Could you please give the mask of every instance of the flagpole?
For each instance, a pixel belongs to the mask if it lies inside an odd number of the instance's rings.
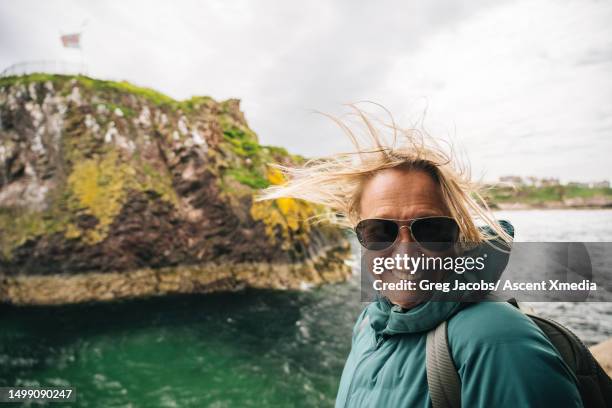
[[[80,75],[84,75],[85,73],[84,66],[84,62],[83,47],[81,46],[79,47],[81,59]]]
[[[81,75],[85,75],[86,74],[85,70],[86,72],[84,61],[84,49],[82,40],[85,28],[86,27],[88,23],[88,19],[85,19],[82,24],[81,26],[79,42],[79,46],[81,57]]]

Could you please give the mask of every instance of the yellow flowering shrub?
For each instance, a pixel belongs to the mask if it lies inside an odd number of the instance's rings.
[[[250,211],[252,218],[263,222],[265,226],[266,234],[272,244],[276,244],[278,238],[282,239],[281,246],[285,250],[290,248],[291,242],[295,240],[300,241],[304,244],[307,244],[309,240],[310,228],[309,218],[317,214],[316,207],[304,201],[291,198],[279,198],[279,199],[254,202]],[[274,168],[270,168],[267,172],[267,178],[270,183],[274,185],[279,185],[285,182],[283,174],[278,170]]]

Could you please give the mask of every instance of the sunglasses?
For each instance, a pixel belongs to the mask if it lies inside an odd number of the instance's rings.
[[[356,235],[361,245],[368,250],[378,251],[386,249],[394,245],[399,237],[401,228],[405,227],[409,228],[413,240],[424,249],[437,252],[447,251],[456,243],[459,235],[459,226],[454,218],[442,216],[433,216],[429,217],[417,218],[409,220],[397,220],[373,218],[361,220],[355,228]]]

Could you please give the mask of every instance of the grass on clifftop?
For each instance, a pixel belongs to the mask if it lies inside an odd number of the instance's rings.
[[[175,110],[181,109],[187,111],[191,111],[197,108],[198,104],[203,104],[214,100],[210,97],[206,96],[196,96],[186,100],[178,101],[162,93],[150,88],[138,86],[126,81],[116,81],[95,79],[84,75],[62,75],[42,73],[32,73],[34,74],[4,77],[0,78],[0,87],[21,84],[27,85],[31,83],[37,83],[50,81],[55,86],[57,90],[68,92],[71,81],[75,80],[82,86],[87,89],[101,93],[113,93],[132,94],[143,98],[158,107],[166,107]]]

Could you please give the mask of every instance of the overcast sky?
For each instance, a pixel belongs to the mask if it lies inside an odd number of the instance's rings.
[[[612,1],[571,0],[471,1],[265,1],[261,0],[139,1],[47,1],[0,0],[0,69],[17,62],[43,59],[80,60],[79,51],[63,49],[58,36],[79,29],[84,20],[83,54],[91,76],[109,79],[123,79],[156,89],[178,99],[207,94],[217,99],[239,97],[250,124],[265,144],[283,145],[293,152],[316,157],[350,148],[346,138],[327,119],[312,113],[312,109],[337,114],[344,112],[343,103],[370,99],[389,107],[398,123],[411,126],[426,110],[425,127],[435,136],[450,139],[468,154],[475,175],[490,181],[506,174],[560,177],[563,181],[612,179]]]

